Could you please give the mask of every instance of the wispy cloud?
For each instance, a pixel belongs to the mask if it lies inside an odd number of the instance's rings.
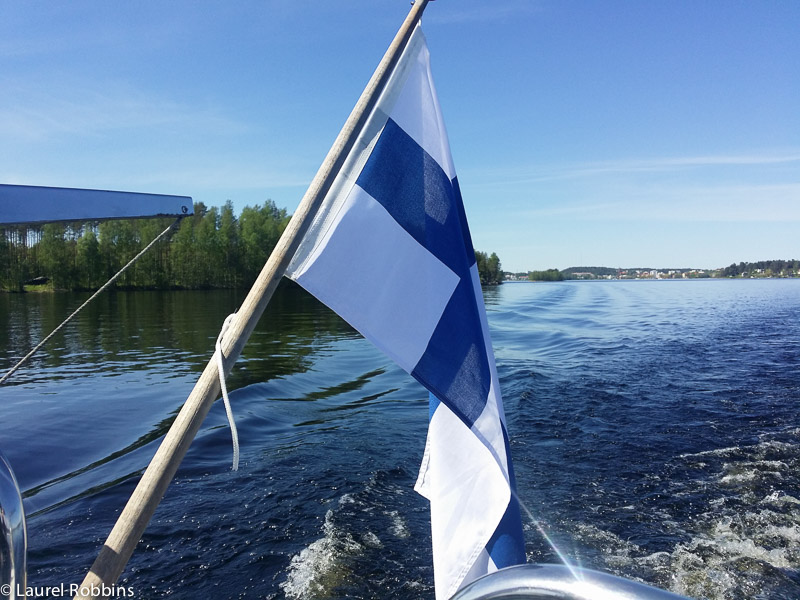
[[[640,220],[647,219],[669,221],[721,223],[790,222],[800,222],[800,182],[775,184],[717,184],[672,186],[661,189],[645,189],[627,198],[625,210],[616,217],[621,219]]]
[[[548,198],[540,203],[532,201],[526,206],[518,206],[513,212],[513,219],[564,219],[597,222],[624,222],[655,223],[662,222],[711,223],[800,222],[800,182],[783,184],[701,185],[629,186],[609,189],[597,188],[588,193],[584,191],[567,192],[556,200]]]
[[[186,164],[152,172],[142,175],[128,173],[127,177],[134,177],[136,181],[156,186],[175,182],[188,189],[194,189],[233,193],[239,190],[248,190],[303,187],[308,185],[314,174],[312,169],[305,170],[301,167],[295,168],[266,167],[261,163],[234,161],[217,161],[212,164]],[[126,176],[121,173],[120,177]]]
[[[508,216],[518,221],[540,222],[547,219],[559,221],[647,223],[800,223],[800,151],[791,150],[721,155],[707,155],[546,165],[466,171],[461,178],[465,196],[502,196],[508,208]]]
[[[264,200],[276,190],[306,186],[317,166],[294,154],[286,153],[280,144],[270,139],[269,125],[240,119],[211,104],[187,103],[166,94],[139,90],[121,81],[106,85],[74,83],[60,85],[50,93],[29,84],[4,85],[0,77],[0,134],[0,182],[11,183],[117,189],[187,194],[216,205],[228,198],[242,198],[251,203]]]
[[[146,131],[155,129],[197,131],[229,135],[247,131],[247,125],[227,116],[221,111],[212,107],[200,107],[142,91],[122,83],[107,83],[101,87],[91,83],[75,83],[70,85],[54,86],[47,90],[32,86],[9,84],[3,86],[4,93],[0,103],[0,129],[3,133],[4,143],[31,141],[39,142],[69,135],[87,137],[107,135],[124,130]]]
[[[635,176],[651,173],[665,173],[726,167],[743,167],[796,166],[800,174],[800,150],[793,149],[785,152],[767,152],[759,154],[706,155],[636,159],[625,159],[566,164],[551,164],[523,165],[484,169],[477,169],[472,171],[481,185],[494,184],[516,184],[596,178],[604,176]]]

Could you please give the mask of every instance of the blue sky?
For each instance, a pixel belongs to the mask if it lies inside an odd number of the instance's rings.
[[[435,77],[476,248],[497,253],[508,271],[584,265],[714,268],[735,262],[800,256],[800,3],[793,0],[736,1],[732,0],[573,1],[569,0],[438,0],[430,4],[422,21],[431,51]],[[188,195],[211,206],[232,200],[237,209],[269,199],[292,212],[410,6],[407,0],[156,2],[22,2],[0,1],[0,183],[101,188]]]

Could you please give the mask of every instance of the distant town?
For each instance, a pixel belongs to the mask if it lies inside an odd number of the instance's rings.
[[[589,267],[573,267],[563,270],[553,269],[516,273],[504,272],[504,281],[545,281],[637,279],[647,280],[722,278],[787,278],[800,277],[800,260],[773,260],[748,263],[735,263],[727,267],[715,269],[678,268],[674,269]]]

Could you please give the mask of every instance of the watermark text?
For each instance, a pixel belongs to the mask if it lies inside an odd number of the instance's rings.
[[[103,585],[87,585],[82,588],[80,584],[63,584],[48,586],[27,586],[4,584],[0,585],[0,596],[22,598],[89,598],[93,597],[112,598],[135,598],[135,592],[133,586]]]

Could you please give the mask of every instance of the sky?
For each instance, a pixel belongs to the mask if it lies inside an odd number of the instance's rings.
[[[793,0],[504,0],[437,0],[428,5],[422,22],[475,248],[499,256],[505,270],[522,271],[575,266],[716,268],[742,261],[800,258],[800,2]],[[321,0],[69,2],[0,0],[0,183],[93,188],[185,195],[215,207],[231,199],[236,210],[270,200],[292,213],[410,7],[408,0]]]

